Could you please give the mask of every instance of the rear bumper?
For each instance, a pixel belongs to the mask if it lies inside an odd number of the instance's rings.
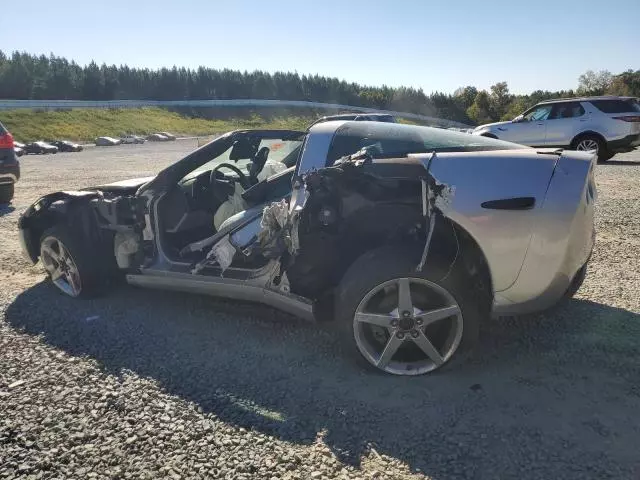
[[[10,184],[14,183],[18,181],[20,177],[20,168],[19,163],[15,162],[17,163],[6,165],[0,165],[0,184]]]
[[[610,141],[608,143],[608,148],[611,152],[618,153],[626,152],[634,150],[636,147],[640,146],[640,134],[633,134],[625,137],[621,139]]]

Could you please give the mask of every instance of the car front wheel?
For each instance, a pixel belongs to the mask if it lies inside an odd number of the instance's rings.
[[[55,286],[65,294],[71,297],[90,297],[95,295],[109,277],[109,272],[104,267],[107,263],[88,248],[86,244],[80,241],[63,226],[59,225],[49,229],[42,235],[40,243],[40,259],[48,275]]]
[[[421,254],[408,255],[405,249],[385,247],[365,254],[352,265],[340,284],[337,301],[337,320],[341,337],[349,344],[348,348],[365,361],[367,365],[385,373],[400,375],[419,375],[435,371],[470,349],[477,339],[481,308],[475,306],[471,288],[460,281],[458,273],[428,263],[420,273],[415,270]]]

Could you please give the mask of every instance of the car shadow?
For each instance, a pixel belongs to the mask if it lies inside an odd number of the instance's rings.
[[[622,160],[607,160],[609,161],[599,162],[599,165],[606,165],[625,166],[638,166],[640,165],[640,161]]]
[[[640,327],[629,330],[628,325],[640,326],[640,314],[584,300],[571,300],[551,314],[488,321],[483,327],[480,345],[467,363],[434,375],[415,378],[389,376],[363,370],[344,349],[330,328],[301,323],[288,316],[264,307],[177,293],[150,291],[123,286],[104,298],[80,301],[62,296],[46,281],[20,293],[6,310],[6,321],[16,329],[75,356],[94,358],[105,371],[121,377],[126,370],[155,380],[162,389],[193,403],[227,423],[262,432],[290,442],[309,445],[321,437],[341,462],[358,466],[364,455],[383,454],[405,461],[411,469],[444,480],[478,472],[500,471],[517,475],[519,465],[526,464],[531,453],[525,449],[495,448],[502,428],[511,431],[511,415],[520,420],[520,408],[532,408],[531,417],[522,417],[519,429],[532,422],[537,435],[558,440],[540,442],[538,456],[553,458],[564,439],[558,436],[556,416],[568,407],[580,412],[593,406],[587,392],[608,390],[604,383],[610,372],[628,377],[629,393],[640,397],[634,378],[640,378]],[[573,436],[574,448],[562,454],[566,456],[591,448],[591,436]],[[610,468],[595,446],[593,461],[595,470]],[[607,348],[619,349],[615,360],[611,360]],[[490,443],[493,455],[481,455]],[[543,409],[535,410],[539,402],[546,402]]]
[[[0,203],[0,216],[3,216],[11,213],[15,211],[15,207],[13,205]]]

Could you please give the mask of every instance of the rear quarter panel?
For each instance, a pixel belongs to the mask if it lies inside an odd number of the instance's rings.
[[[565,151],[559,161],[550,184],[544,203],[540,209],[536,227],[521,272],[516,282],[507,290],[501,292],[498,304],[502,303],[501,311],[508,314],[540,311],[553,305],[563,296],[577,271],[586,263],[590,255],[595,241],[594,218],[594,208],[597,197],[594,175],[596,159],[594,155],[584,152]]]
[[[437,181],[455,187],[455,194],[446,215],[466,230],[476,241],[484,253],[492,276],[493,290],[497,292],[509,288],[516,280],[523,264],[535,225],[539,218],[539,209],[543,202],[558,156],[554,154],[540,154],[532,149],[519,150],[455,153],[439,153],[433,158],[430,172]],[[528,210],[498,210],[482,208],[481,204],[488,201],[513,198],[518,197],[534,197],[536,206]]]

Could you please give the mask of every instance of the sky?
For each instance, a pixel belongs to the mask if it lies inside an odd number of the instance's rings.
[[[472,85],[482,89],[502,80],[507,82],[512,93],[577,88],[578,76],[588,70],[608,70],[615,74],[628,69],[640,70],[640,0],[372,0],[152,0],[110,0],[106,2],[87,0],[22,0],[2,9],[4,19],[0,33],[0,47],[5,53],[16,50],[62,56],[82,64],[91,62],[156,68],[164,66],[206,67],[244,70],[285,71],[330,76],[367,85],[409,86],[423,89],[427,94],[436,91],[451,93],[459,86]]]

